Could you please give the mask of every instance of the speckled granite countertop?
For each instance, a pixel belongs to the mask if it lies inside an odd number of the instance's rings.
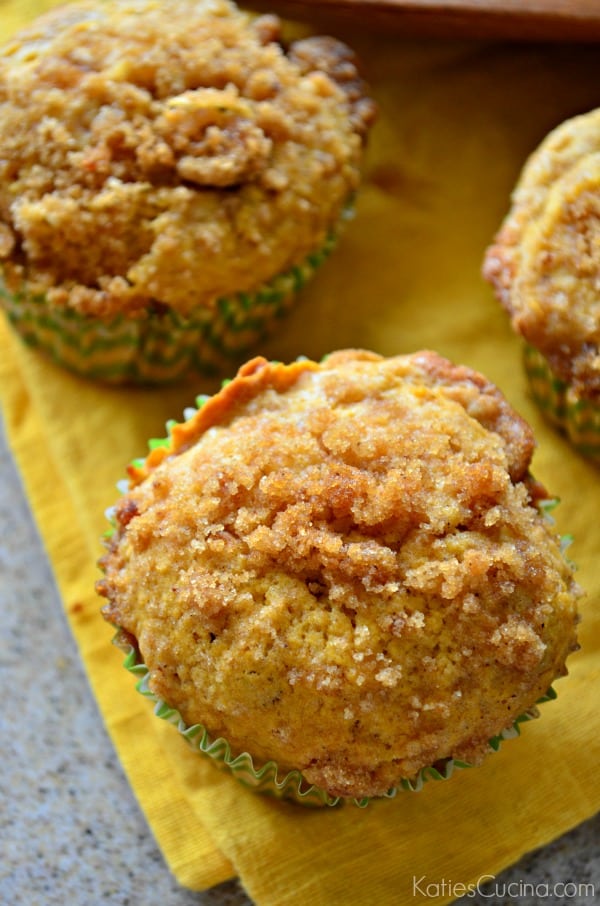
[[[123,906],[248,906],[249,901],[235,881],[201,894],[183,890],[171,876],[131,792],[104,728],[62,611],[62,606],[3,433],[0,432],[0,675],[3,692],[0,786],[0,903],[33,906],[119,904]],[[456,903],[531,906],[541,904],[600,904],[600,819],[599,815],[547,847],[527,856],[474,896],[465,897]],[[21,731],[13,733],[17,721]]]

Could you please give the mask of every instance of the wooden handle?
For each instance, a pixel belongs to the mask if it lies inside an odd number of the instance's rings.
[[[342,20],[360,23],[361,27],[392,28],[410,36],[420,35],[521,40],[594,41],[600,40],[600,0],[446,0],[442,3],[437,0],[257,0],[248,4],[253,8],[301,20]]]

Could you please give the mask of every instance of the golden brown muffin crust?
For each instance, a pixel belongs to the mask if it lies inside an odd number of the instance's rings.
[[[211,305],[218,297],[252,289],[298,264],[324,243],[358,184],[362,141],[375,113],[348,47],[331,39],[306,39],[284,49],[276,16],[253,18],[225,0],[111,0],[85,0],[48,13],[1,50],[0,59],[0,257],[7,281],[16,289],[24,278],[32,291],[46,291],[51,302],[100,316],[142,311],[156,301],[184,314],[197,305]]]
[[[531,432],[494,387],[470,369],[459,368],[431,352],[385,359],[372,353],[346,349],[319,363],[301,361],[287,366],[256,359],[178,431],[165,451],[154,450],[143,467],[132,469],[132,488],[117,508],[117,528],[103,562],[105,576],[98,589],[108,600],[104,615],[136,639],[156,693],[181,712],[186,723],[203,722],[213,734],[226,736],[235,751],[249,750],[259,762],[273,758],[284,768],[300,768],[307,779],[339,796],[377,795],[427,765],[449,756],[478,763],[489,749],[488,740],[530,707],[564,669],[565,658],[574,645],[576,588],[555,536],[531,500],[541,491],[527,476],[532,444]]]
[[[581,397],[593,397],[600,393],[600,174],[600,109],[571,119],[554,129],[529,158],[513,194],[511,209],[495,240],[486,253],[483,272],[511,317],[514,328],[546,357],[556,375],[571,384]]]

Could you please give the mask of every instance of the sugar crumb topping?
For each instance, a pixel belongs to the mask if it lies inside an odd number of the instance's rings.
[[[304,261],[309,254],[324,245],[358,183],[364,138],[374,118],[374,109],[349,48],[329,37],[311,37],[284,47],[281,24],[275,16],[253,17],[226,0],[114,0],[110,3],[80,0],[43,15],[0,50],[0,256],[5,278],[16,292],[24,280],[32,291],[46,293],[51,303],[103,318],[122,313],[142,315],[148,308],[168,307],[183,315],[200,306],[211,307],[219,297],[252,290]]]

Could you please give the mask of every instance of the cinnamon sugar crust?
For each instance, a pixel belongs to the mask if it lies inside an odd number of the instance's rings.
[[[332,354],[319,364],[303,360],[287,366],[256,359],[172,436],[170,446],[156,450],[131,475],[131,488],[117,507],[117,527],[102,561],[106,618],[134,637],[150,673],[152,690],[180,712],[187,724],[202,722],[213,735],[223,735],[236,751],[249,751],[258,762],[274,759],[283,769],[300,768],[307,780],[339,796],[375,796],[447,756],[478,764],[489,751],[488,740],[508,726],[566,672],[565,659],[575,645],[577,587],[553,529],[534,504],[544,492],[528,473],[533,444],[532,434],[495,387],[478,374],[428,351],[386,359],[367,351],[347,350]]]
[[[141,314],[157,302],[185,315],[198,306],[212,306],[218,297],[254,289],[305,260],[311,252],[322,247],[357,185],[364,138],[375,114],[350,49],[331,38],[312,38],[283,47],[280,21],[274,16],[251,17],[226,0],[81,0],[43,16],[0,50],[0,264],[10,288],[46,293],[50,303],[100,317]]]
[[[570,384],[581,398],[596,398],[600,392],[600,131],[600,109],[566,121],[552,131],[528,159],[513,194],[511,210],[485,257],[483,272],[511,317],[513,328],[543,354],[558,377]]]

